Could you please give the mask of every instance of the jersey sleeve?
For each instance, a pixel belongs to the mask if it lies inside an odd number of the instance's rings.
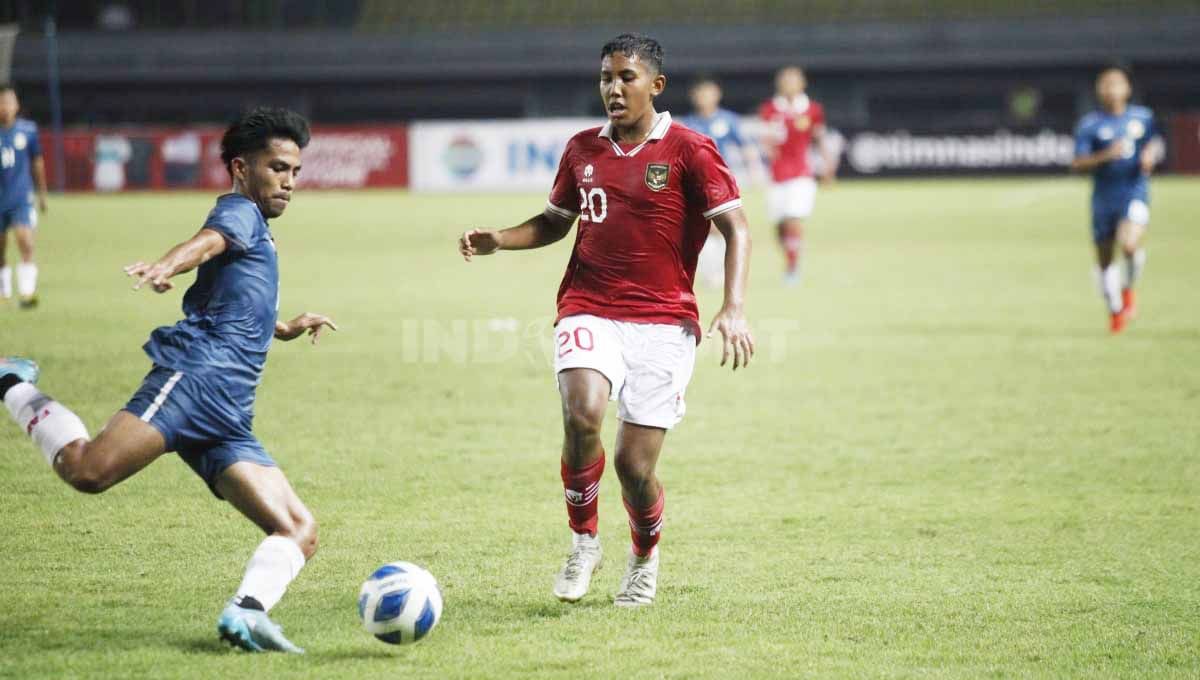
[[[28,138],[27,147],[30,158],[34,158],[42,156],[42,150],[40,144],[40,139],[39,132],[36,125],[31,125],[27,136]]]
[[[696,145],[685,169],[686,185],[689,189],[691,198],[700,202],[703,207],[703,218],[709,219],[742,206],[739,189],[735,178],[718,151],[712,140],[705,139]]]
[[[1075,144],[1074,156],[1079,157],[1091,154],[1093,151],[1093,137],[1090,122],[1086,117],[1078,123],[1074,132]]]
[[[572,154],[573,139],[564,150],[549,197],[545,211],[562,218],[572,220],[576,219],[579,215],[578,211],[573,209],[579,204],[578,190],[570,158]]]
[[[204,224],[204,228],[216,231],[225,238],[227,250],[231,252],[241,253],[250,249],[258,241],[258,222],[256,218],[250,211],[255,210],[254,206],[247,204],[229,205],[218,203],[210,213]]]

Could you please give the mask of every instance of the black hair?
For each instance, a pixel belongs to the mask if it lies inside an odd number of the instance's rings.
[[[653,69],[655,73],[662,73],[664,52],[660,43],[652,37],[640,34],[632,34],[626,33],[609,40],[603,47],[601,53],[601,59],[619,53],[631,58],[636,56],[640,61]]]
[[[309,125],[306,119],[298,113],[284,108],[256,107],[244,113],[226,129],[221,141],[221,159],[232,176],[232,160],[237,157],[267,149],[272,139],[279,138],[291,139],[298,147],[303,148],[309,143],[310,137]]]
[[[716,78],[706,73],[702,73],[694,77],[689,86],[689,91],[693,91],[702,86],[710,84],[720,87],[720,85]]]
[[[1106,65],[1097,72],[1097,79],[1104,74],[1111,71],[1116,71],[1122,74],[1131,85],[1133,81],[1131,69],[1128,65],[1122,62],[1113,62]]]

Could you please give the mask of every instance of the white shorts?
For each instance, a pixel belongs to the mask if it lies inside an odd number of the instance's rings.
[[[611,385],[610,400],[618,401],[618,416],[622,421],[643,426],[670,429],[681,421],[686,409],[684,394],[691,377],[695,361],[696,341],[690,330],[680,325],[615,321],[590,315],[578,315],[561,319],[555,327],[555,376],[568,369],[586,368],[598,371],[608,379]]]
[[[793,218],[804,219],[812,215],[817,187],[815,180],[811,177],[798,177],[784,182],[771,183],[768,193],[768,215],[772,223],[777,223],[785,219]]]

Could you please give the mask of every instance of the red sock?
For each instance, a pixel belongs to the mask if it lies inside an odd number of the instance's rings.
[[[787,263],[787,269],[789,272],[797,270],[800,254],[803,247],[803,240],[793,237],[785,237],[783,241]]]
[[[648,508],[634,508],[628,501],[623,499],[628,514],[634,553],[643,557],[649,554],[659,541],[663,522],[662,517],[665,504],[665,489],[660,489],[660,494],[657,500]]]
[[[597,534],[598,512],[598,499],[599,483],[605,467],[605,457],[602,451],[600,456],[593,464],[581,469],[572,469],[562,462],[561,472],[570,528],[576,533],[587,533],[593,535]]]

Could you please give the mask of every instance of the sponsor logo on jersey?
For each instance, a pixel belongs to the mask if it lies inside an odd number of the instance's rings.
[[[794,119],[794,125],[797,130],[803,132],[809,129],[811,125],[811,118],[807,115],[803,115]]]
[[[21,132],[17,132],[14,136],[13,141],[14,149],[21,150],[25,148],[27,144],[27,139],[25,134]]]
[[[667,187],[669,175],[669,165],[665,164],[660,164],[652,163],[647,165],[645,176],[645,183],[647,187],[656,192],[661,191]]]
[[[1127,123],[1126,130],[1126,137],[1129,139],[1141,139],[1145,134],[1145,126],[1140,120],[1131,120]]]
[[[592,164],[587,164],[583,171],[583,182],[591,182],[594,174],[594,168]]]

